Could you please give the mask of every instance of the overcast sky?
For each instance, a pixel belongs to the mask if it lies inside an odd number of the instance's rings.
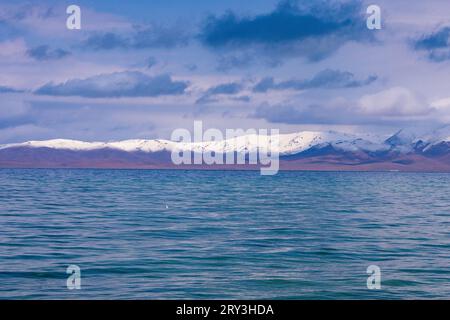
[[[102,141],[142,138],[168,138],[175,128],[192,129],[194,120],[203,120],[205,127],[224,128],[279,128],[283,133],[307,130],[331,130],[388,134],[402,128],[422,130],[450,123],[450,1],[363,1],[179,0],[125,1],[120,0],[40,1],[1,0],[0,8],[0,143],[59,138]],[[368,30],[366,26],[366,9],[370,3],[380,5],[382,12],[382,30]],[[81,30],[67,30],[66,25],[66,7],[72,4],[81,6]]]

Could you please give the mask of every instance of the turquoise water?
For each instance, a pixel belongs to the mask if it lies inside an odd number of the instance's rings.
[[[263,299],[373,299],[450,298],[450,174],[388,173],[282,172],[275,176],[260,176],[259,172],[115,170],[19,170],[1,169],[0,174],[0,298],[125,299],[173,299],[178,298],[219,299],[252,298]],[[81,267],[81,290],[68,290],[66,286],[66,267],[72,263]],[[366,268],[373,263],[381,268],[381,290],[368,290]]]

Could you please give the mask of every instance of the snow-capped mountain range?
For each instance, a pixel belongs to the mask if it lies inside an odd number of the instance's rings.
[[[139,139],[111,142],[85,142],[76,140],[60,139],[41,141],[30,141],[22,143],[0,145],[0,149],[27,147],[32,148],[45,148],[78,151],[89,151],[103,149],[111,149],[129,152],[147,152],[147,153],[164,151],[181,150],[200,152],[210,151],[219,152],[254,152],[268,144],[271,137],[264,135],[245,135],[221,141],[189,142],[179,142],[158,139],[152,140],[143,140]],[[370,151],[375,151],[388,148],[386,144],[348,134],[330,131],[322,132],[305,131],[297,133],[280,135],[274,137],[274,139],[278,138],[278,152],[283,155],[288,154],[295,154],[316,146],[323,146],[331,143],[335,148],[349,151],[355,151],[360,149]]]
[[[220,141],[190,142],[178,142],[167,140],[129,140],[113,142],[88,142],[61,139],[0,145],[0,167],[67,167],[164,168],[173,167],[170,160],[170,153],[174,150],[191,151],[195,153],[205,152],[228,153],[252,153],[268,145],[270,139],[278,139],[278,151],[282,161],[281,168],[289,169],[322,170],[395,170],[450,171],[450,125],[419,137],[402,130],[387,138],[373,135],[359,135],[327,131],[306,131],[276,136],[254,135],[246,135]]]

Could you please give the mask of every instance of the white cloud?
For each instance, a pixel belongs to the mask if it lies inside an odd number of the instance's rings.
[[[431,107],[432,107],[439,111],[450,111],[450,97],[449,97],[447,98],[446,98],[434,101],[431,103]]]
[[[373,94],[366,95],[360,98],[359,103],[359,107],[362,113],[369,115],[388,116],[416,116],[430,114],[431,109],[423,99],[413,92],[406,88],[402,87],[395,87]]]

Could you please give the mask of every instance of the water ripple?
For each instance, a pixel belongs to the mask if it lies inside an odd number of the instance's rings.
[[[282,172],[272,177],[261,176],[256,172],[116,170],[24,170],[0,169],[0,298],[17,299],[100,299],[175,299],[179,298],[216,299],[254,298],[265,299],[375,299],[450,298],[450,174],[299,172]],[[374,291],[366,288],[366,267],[372,264],[380,265],[382,272],[382,289]],[[80,266],[82,274],[82,290],[66,289],[66,267],[72,263]]]

